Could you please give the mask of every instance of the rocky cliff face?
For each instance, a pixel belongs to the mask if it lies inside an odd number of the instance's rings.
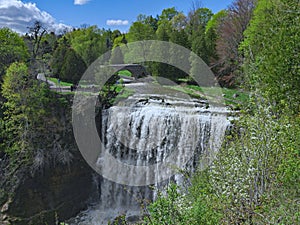
[[[3,213],[5,213],[13,224],[55,224],[55,220],[64,220],[76,214],[85,208],[88,200],[94,188],[92,174],[90,170],[79,157],[69,166],[59,166],[47,169],[44,173],[33,176],[23,174],[25,175],[15,191],[14,198],[10,199],[2,209]]]
[[[95,191],[95,185],[93,179],[93,172],[83,159],[75,143],[71,121],[71,113],[72,97],[58,97],[63,101],[63,105],[61,102],[51,106],[53,111],[51,118],[59,122],[54,125],[56,129],[50,128],[47,140],[44,140],[46,148],[42,152],[36,151],[34,156],[28,161],[14,159],[10,156],[6,155],[2,155],[0,163],[0,224],[23,224],[46,224],[50,225],[69,218],[75,215],[80,211],[86,208],[89,200]]]

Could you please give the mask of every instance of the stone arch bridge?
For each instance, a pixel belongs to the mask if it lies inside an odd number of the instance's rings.
[[[139,64],[111,64],[110,67],[112,67],[117,70],[116,72],[123,70],[127,70],[131,72],[132,76],[136,79],[149,75],[149,73],[147,72],[145,67]]]

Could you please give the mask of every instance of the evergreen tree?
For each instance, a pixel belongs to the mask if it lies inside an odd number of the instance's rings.
[[[66,53],[61,70],[59,76],[60,79],[74,84],[78,83],[84,73],[86,69],[87,68],[85,63],[79,54],[78,54],[71,48],[69,48]]]
[[[63,37],[63,38],[59,40],[59,43],[53,54],[53,56],[50,62],[50,66],[54,77],[59,78],[59,76],[61,72],[67,52],[70,47],[69,41],[68,41],[66,37]]]

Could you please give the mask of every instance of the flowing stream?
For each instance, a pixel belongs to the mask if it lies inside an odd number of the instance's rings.
[[[127,99],[120,101],[110,108],[102,111],[101,128],[101,137],[107,151],[118,162],[127,165],[146,168],[144,172],[138,173],[134,170],[125,171],[121,174],[116,173],[112,176],[120,176],[117,180],[124,180],[123,184],[111,181],[100,176],[95,176],[95,182],[98,192],[93,199],[94,204],[88,209],[69,221],[70,224],[94,225],[105,224],[120,215],[126,215],[127,221],[136,220],[142,211],[141,206],[155,199],[156,192],[154,188],[162,188],[172,180],[180,185],[183,181],[182,175],[178,174],[178,168],[193,172],[197,166],[204,168],[214,156],[221,145],[223,136],[229,124],[227,116],[229,111],[222,107],[213,108],[208,106],[206,102],[190,98],[186,95],[161,86],[147,83],[133,83],[126,86],[134,90],[135,94]],[[168,167],[173,168],[174,174],[167,173],[163,168],[155,165],[161,165],[167,162]],[[97,163],[100,167],[105,164],[99,155]],[[119,169],[110,164],[111,174]]]

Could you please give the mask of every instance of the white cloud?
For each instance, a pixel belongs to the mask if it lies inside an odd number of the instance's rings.
[[[107,25],[112,26],[120,26],[124,25],[124,26],[129,24],[128,20],[107,20],[106,23]]]
[[[83,5],[89,2],[91,0],[74,0],[74,4],[77,5]]]
[[[19,0],[0,0],[0,27],[6,27],[10,28],[15,31],[23,34],[28,32],[28,27],[31,27],[35,21],[40,21],[43,25],[48,31],[53,31],[57,33],[61,33],[66,29],[70,29],[71,27],[66,25],[62,23],[57,23],[53,17],[49,13],[42,11],[37,7],[35,3],[24,3]]]

